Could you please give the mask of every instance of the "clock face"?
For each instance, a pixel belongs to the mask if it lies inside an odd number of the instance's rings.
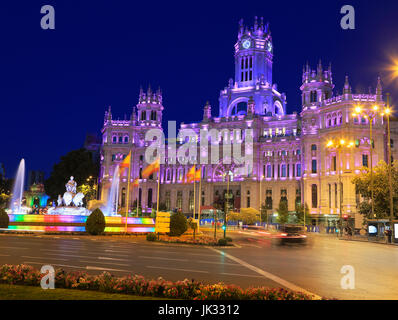
[[[243,48],[247,49],[250,48],[251,43],[250,40],[246,39],[247,40],[244,40],[242,44]]]
[[[269,42],[267,44],[267,49],[270,53],[272,50],[272,44],[273,43]]]

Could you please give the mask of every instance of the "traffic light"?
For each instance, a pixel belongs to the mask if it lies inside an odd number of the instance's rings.
[[[343,215],[344,220],[347,220],[348,219],[348,215],[346,214]]]
[[[222,227],[222,230],[226,230],[226,226],[224,224]]]

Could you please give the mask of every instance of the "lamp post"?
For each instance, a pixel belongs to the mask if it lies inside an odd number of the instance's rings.
[[[375,105],[370,109],[363,109],[359,106],[355,106],[355,112],[353,113],[353,117],[355,117],[359,115],[363,115],[364,118],[369,120],[370,134],[370,169],[371,191],[371,212],[372,218],[375,218],[374,207],[374,198],[373,177],[373,147],[374,147],[372,135],[373,133],[373,122],[377,117],[377,116],[382,114],[379,109],[379,105]]]
[[[260,178],[260,200],[259,207],[260,217],[260,221],[262,218],[262,181],[264,177],[264,175],[261,175]]]
[[[389,190],[390,212],[390,230],[392,233],[392,237],[393,235],[394,228],[393,225],[393,220],[394,216],[393,207],[393,196],[392,179],[392,175],[391,148],[390,127],[390,122],[389,120],[391,112],[389,99],[391,94],[387,93],[387,105],[381,115],[383,116],[385,115],[387,119],[387,139],[388,155],[388,159],[387,163],[388,167],[388,174]]]
[[[336,159],[336,162],[338,162],[338,169],[336,164],[336,170],[338,170],[338,174],[339,196],[339,217],[340,225],[339,229],[340,233],[340,237],[342,237],[342,198],[343,192],[342,188],[341,175],[342,168],[341,163],[341,150],[342,148],[346,148],[350,149],[354,146],[354,142],[353,141],[347,142],[344,138],[337,140],[329,140],[326,145],[327,149],[336,149],[338,152],[338,159]]]
[[[227,175],[227,187],[226,202],[226,206],[224,212],[224,229],[223,227],[224,235],[224,240],[226,237],[226,229],[227,225],[226,223],[227,213],[227,209],[229,212],[229,200],[230,196],[229,191],[229,185],[230,175],[231,173],[228,169],[228,172],[224,174]]]

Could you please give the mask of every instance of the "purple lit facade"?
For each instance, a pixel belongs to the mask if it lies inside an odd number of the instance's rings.
[[[384,104],[380,79],[374,93],[353,94],[347,76],[341,95],[335,95],[331,67],[324,69],[320,61],[314,71],[307,64],[303,70],[301,89],[302,95],[301,113],[286,114],[286,94],[278,92],[277,85],[272,83],[273,44],[269,26],[256,18],[252,28],[244,27],[242,20],[239,25],[238,39],[235,45],[235,78],[229,80],[228,85],[220,92],[218,117],[213,116],[210,104],[204,105],[202,122],[181,125],[181,129],[191,129],[198,133],[200,129],[236,130],[253,129],[253,171],[247,176],[231,176],[229,187],[233,197],[231,201],[232,208],[251,207],[258,209],[262,203],[271,214],[275,212],[281,199],[287,199],[289,211],[295,211],[296,203],[306,203],[314,219],[325,225],[339,216],[338,165],[336,161],[336,150],[326,149],[327,140],[341,138],[358,142],[354,148],[341,151],[342,211],[355,219],[355,225],[360,226],[362,221],[357,211],[358,197],[351,179],[362,167],[370,162],[369,124],[365,118],[352,118],[353,108],[359,104],[365,109],[377,105],[382,108]],[[143,140],[148,129],[162,128],[163,103],[161,90],[154,92],[149,88],[146,93],[141,89],[137,106],[132,112],[130,120],[114,120],[110,109],[106,112],[102,131],[101,166],[100,178],[101,188],[101,199],[106,199],[115,167],[132,150],[131,181],[141,176],[141,171],[147,165],[143,159],[148,144]],[[193,213],[193,185],[185,184],[183,178],[191,167],[191,163],[184,165],[170,161],[166,153],[166,163],[160,168],[160,202],[165,204],[168,209],[180,209],[185,213]],[[221,158],[218,164],[200,164],[202,171],[202,190],[196,193],[196,202],[203,206],[211,206],[220,198],[225,197],[227,186],[225,173],[233,170],[234,164],[226,164]],[[147,212],[157,200],[157,174],[151,180],[141,179],[139,188],[130,189],[130,208],[136,199]],[[385,124],[382,118],[376,118],[374,124],[373,137],[374,141],[373,164],[386,159],[386,137]],[[118,208],[126,208],[127,171],[121,174]],[[392,139],[398,139],[397,122],[391,121]],[[209,153],[210,149],[201,151],[198,144],[197,159],[201,153]],[[231,136],[232,141],[237,137]]]

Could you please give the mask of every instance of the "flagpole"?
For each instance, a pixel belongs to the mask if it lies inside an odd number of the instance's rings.
[[[197,229],[199,233],[200,226],[200,222],[201,208],[200,210],[201,204],[201,193],[202,195],[201,188],[202,172],[201,173],[202,168],[200,168],[200,178],[199,191],[199,195],[198,199],[199,205],[198,204],[199,209],[198,216],[198,225]]]
[[[195,164],[194,175],[193,179],[194,181],[194,202],[193,215],[193,219],[197,218],[196,217],[196,198],[195,191],[196,187],[195,189],[196,185],[196,166]]]
[[[131,156],[130,157],[129,162],[129,166],[127,183],[127,196],[126,213],[125,230],[126,234],[127,232],[127,220],[128,216],[129,200],[130,181],[131,169]],[[130,156],[131,154],[131,152],[130,150]]]
[[[139,204],[139,179],[136,181],[138,181],[137,194],[137,214],[136,212],[138,218],[139,214],[138,216]]]

